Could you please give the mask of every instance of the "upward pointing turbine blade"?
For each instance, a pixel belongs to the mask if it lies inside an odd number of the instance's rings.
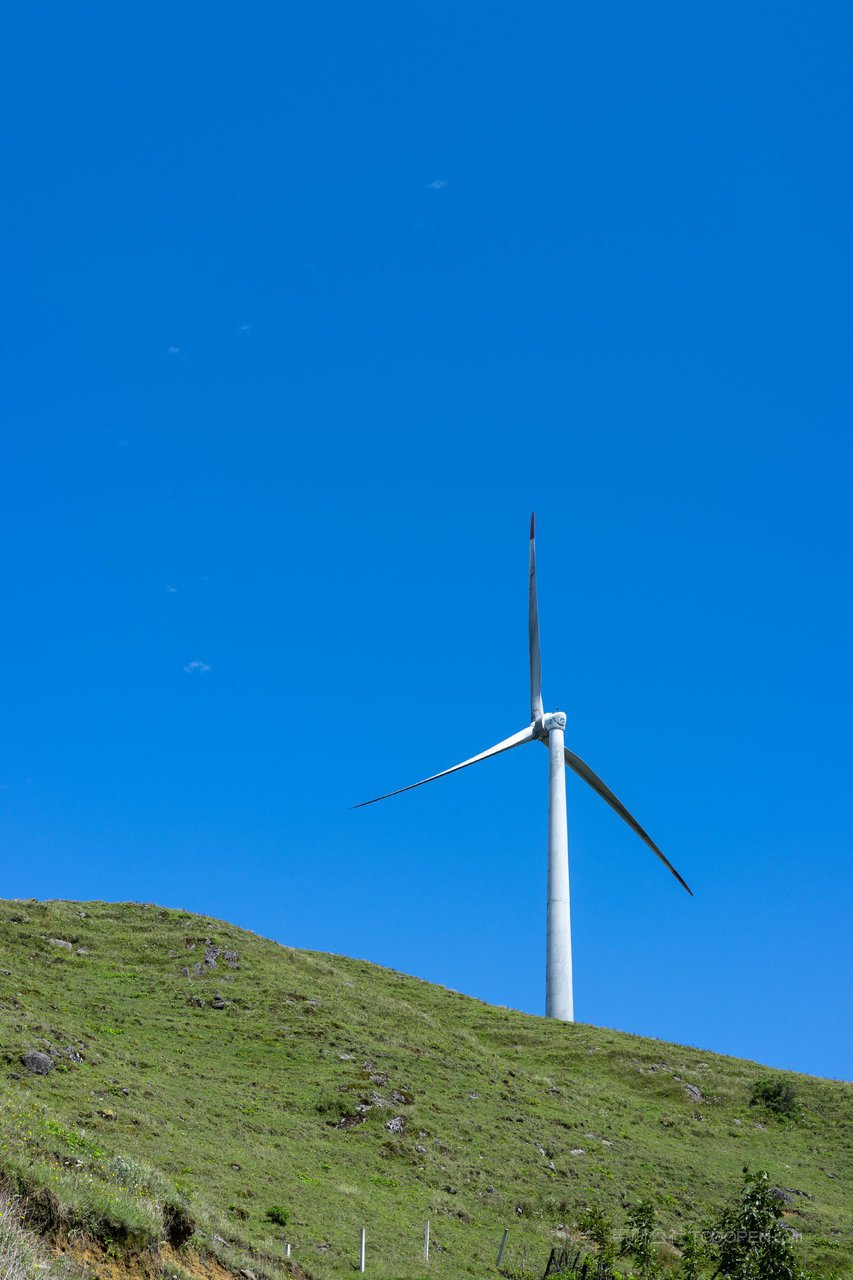
[[[531,517],[529,551],[529,640],[531,720],[533,723],[542,716],[544,711],[541,692],[541,671],[539,626],[535,555],[535,512]]]
[[[534,740],[535,736],[532,724],[531,725],[483,752],[452,767],[415,783],[351,807],[359,808],[379,801],[415,788],[437,779],[468,767],[483,760]]]
[[[688,893],[692,896],[692,891],[682,877],[635,819],[609,788],[579,756],[565,748],[564,753],[567,766],[587,783],[627,824],[655,854],[663,863]]]

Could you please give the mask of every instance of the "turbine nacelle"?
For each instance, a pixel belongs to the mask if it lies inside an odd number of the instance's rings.
[[[532,727],[536,738],[547,743],[551,730],[558,729],[564,732],[567,721],[566,713],[559,711],[549,713],[545,713],[534,720]]]

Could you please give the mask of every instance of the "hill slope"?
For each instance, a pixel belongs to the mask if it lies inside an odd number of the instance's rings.
[[[803,1261],[853,1275],[853,1086],[785,1073],[798,1089],[800,1116],[785,1123],[749,1105],[750,1087],[766,1071],[751,1063],[582,1025],[564,1025],[497,1008],[363,962],[288,949],[212,919],[135,904],[4,902],[0,904],[0,1172],[14,1192],[47,1186],[56,1240],[87,1231],[140,1245],[166,1236],[176,1250],[194,1230],[190,1244],[231,1266],[271,1274],[285,1269],[285,1241],[292,1242],[294,1262],[315,1277],[352,1272],[362,1225],[368,1232],[368,1271],[375,1276],[421,1276],[424,1222],[432,1224],[431,1270],[448,1277],[492,1269],[502,1232],[509,1227],[507,1264],[517,1266],[525,1249],[529,1274],[541,1274],[551,1246],[585,1201],[597,1196],[624,1218],[623,1205],[641,1194],[654,1195],[672,1234],[732,1197],[744,1165],[766,1168],[774,1182],[790,1190],[791,1221],[803,1234]],[[34,1074],[20,1059],[38,1050],[54,1063],[47,1075]],[[175,1254],[169,1275],[192,1267],[186,1247]],[[287,1211],[286,1227],[266,1217],[275,1206]]]

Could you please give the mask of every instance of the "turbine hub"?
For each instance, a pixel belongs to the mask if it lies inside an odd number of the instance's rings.
[[[551,713],[546,713],[535,721],[534,725],[536,736],[546,740],[552,729],[557,729],[564,730],[566,726],[567,720],[566,714],[560,711],[556,711]]]

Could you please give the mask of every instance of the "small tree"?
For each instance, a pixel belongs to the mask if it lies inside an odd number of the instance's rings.
[[[614,1267],[616,1259],[616,1248],[613,1232],[613,1224],[610,1215],[598,1204],[593,1204],[582,1212],[578,1220],[578,1227],[597,1248],[598,1274],[601,1278],[608,1276]]]
[[[808,1280],[795,1259],[790,1238],[779,1222],[782,1212],[781,1204],[770,1183],[767,1172],[762,1171],[752,1174],[744,1168],[744,1182],[738,1202],[722,1211],[710,1235],[714,1262],[718,1263],[716,1275],[732,1280]]]
[[[637,1275],[640,1280],[651,1280],[659,1274],[658,1258],[655,1241],[657,1223],[654,1205],[650,1199],[644,1199],[629,1210],[627,1217],[628,1229],[621,1243],[621,1253],[632,1258],[637,1266]]]
[[[682,1256],[681,1266],[678,1274],[681,1280],[699,1280],[703,1263],[707,1257],[707,1251],[703,1239],[693,1226],[688,1226],[678,1242]]]

